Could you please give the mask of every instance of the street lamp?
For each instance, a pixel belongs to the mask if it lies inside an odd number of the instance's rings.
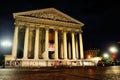
[[[0,50],[2,54],[1,53],[1,57],[0,64],[1,62],[4,68],[4,64],[5,63],[4,59],[5,61],[4,56],[6,53],[10,53],[7,51],[9,51],[12,45],[11,41],[9,40],[4,40],[0,42],[0,47],[1,49]],[[5,54],[4,55],[4,53],[5,53]]]
[[[8,40],[4,40],[6,41],[2,41],[1,44],[2,47],[11,47],[12,45],[12,43]]]
[[[113,54],[118,52],[118,48],[115,46],[111,46],[109,49],[110,53],[112,53]]]
[[[104,53],[103,56],[103,57],[108,59],[109,58],[109,54],[108,53]]]

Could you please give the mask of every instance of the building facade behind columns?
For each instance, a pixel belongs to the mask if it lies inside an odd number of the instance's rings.
[[[5,65],[8,66],[12,66],[17,67],[15,66],[28,67],[41,67],[60,66],[80,66],[82,65],[81,60],[84,59],[83,49],[82,34],[82,26],[84,26],[85,25],[81,22],[73,18],[54,8],[48,8],[44,9],[36,10],[22,12],[14,13],[13,14],[15,22],[14,23],[15,27],[14,34],[13,43],[12,54],[10,55],[6,55],[5,58]]]

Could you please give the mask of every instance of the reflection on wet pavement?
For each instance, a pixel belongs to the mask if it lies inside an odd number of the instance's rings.
[[[0,80],[120,80],[120,67],[118,66],[114,66],[110,67],[85,67],[69,68],[52,68],[36,69],[13,69],[1,68],[0,71]]]

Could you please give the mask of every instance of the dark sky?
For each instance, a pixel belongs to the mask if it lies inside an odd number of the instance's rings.
[[[83,35],[84,49],[94,48],[98,48],[102,49],[106,47],[105,46],[111,43],[115,43],[119,41],[120,39],[120,33],[119,29],[120,25],[120,15],[119,2],[118,4],[117,0],[1,0],[0,3],[0,42],[6,39],[10,39],[12,42],[13,37],[14,27],[14,22],[13,18],[12,13],[25,11],[30,10],[41,9],[46,8],[53,7],[76,19],[84,23],[85,25],[83,28]],[[0,51],[2,51],[2,47],[0,45]]]

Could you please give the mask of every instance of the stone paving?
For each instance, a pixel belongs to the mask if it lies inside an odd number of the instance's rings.
[[[27,69],[23,68],[0,68],[0,80],[120,80],[120,67],[110,68],[112,67],[78,67],[74,68],[45,68],[35,69],[31,68]]]

